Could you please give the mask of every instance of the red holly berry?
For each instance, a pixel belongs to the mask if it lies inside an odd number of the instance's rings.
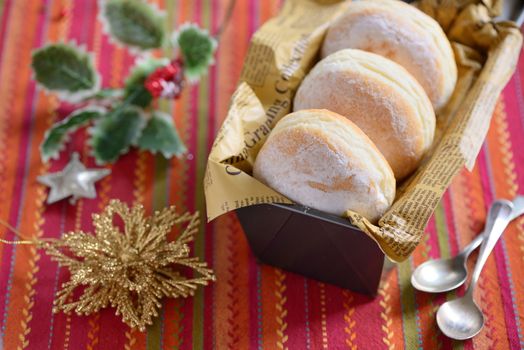
[[[182,91],[184,78],[182,61],[179,58],[171,61],[168,65],[158,68],[149,75],[145,81],[144,85],[154,98],[162,97],[167,98],[173,98],[175,99],[179,97]]]

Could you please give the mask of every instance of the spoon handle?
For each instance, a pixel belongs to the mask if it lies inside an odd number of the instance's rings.
[[[476,249],[481,245],[486,235],[485,234],[485,230],[476,236],[474,240],[469,243],[463,250],[460,254],[466,258]],[[520,216],[524,214],[524,196],[519,195],[514,198],[512,202],[513,206],[513,210],[511,215],[510,220],[513,220]]]
[[[512,202],[513,206],[513,212],[511,217],[511,221],[512,220],[524,214],[524,196],[520,195],[517,195],[513,200]]]
[[[474,269],[470,285],[466,293],[472,297],[473,292],[483,267],[499,239],[512,218],[512,213],[513,207],[512,203],[506,200],[499,200],[494,202],[490,209],[488,214],[484,232],[484,240],[481,247],[477,262]]]
[[[481,245],[483,241],[485,236],[484,234],[485,230],[475,237],[475,239],[468,244],[463,250],[460,254],[460,255],[464,256],[465,259],[476,249]]]

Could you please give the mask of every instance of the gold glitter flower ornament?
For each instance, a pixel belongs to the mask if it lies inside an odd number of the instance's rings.
[[[80,232],[67,233],[61,239],[42,242],[42,246],[50,256],[62,266],[70,270],[70,279],[63,284],[54,301],[54,311],[74,312],[87,315],[109,306],[116,308],[116,314],[122,316],[123,321],[131,327],[136,327],[143,331],[158,314],[162,298],[166,297],[171,298],[192,296],[199,285],[206,285],[215,279],[213,272],[207,265],[196,257],[189,256],[190,250],[187,244],[193,240],[199,224],[198,213],[178,215],[173,206],[156,212],[150,217],[145,217],[144,207],[138,205],[131,208],[117,200],[112,200],[102,213],[93,215],[95,234]],[[175,241],[168,241],[167,237],[175,223],[181,229]],[[198,276],[190,278],[183,276],[191,269]],[[84,289],[76,299],[72,293],[78,288]]]

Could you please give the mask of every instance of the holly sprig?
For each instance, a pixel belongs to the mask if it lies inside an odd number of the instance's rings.
[[[91,52],[73,42],[50,44],[33,51],[32,64],[35,80],[44,90],[55,94],[64,101],[75,104],[76,108],[72,113],[53,125],[45,134],[40,150],[44,162],[57,157],[72,133],[81,127],[89,127],[89,141],[96,163],[103,164],[115,161],[133,146],[155,153],[159,152],[167,158],[181,155],[187,151],[170,116],[155,109],[155,100],[161,98],[178,99],[187,83],[197,83],[212,64],[218,41],[207,32],[194,24],[184,24],[170,35],[163,25],[164,13],[146,2],[139,0],[99,0],[99,17],[107,34],[113,43],[127,48],[138,57],[123,87],[118,89],[102,88],[100,75],[95,69]],[[176,59],[154,58],[148,51],[159,50],[176,52]]]

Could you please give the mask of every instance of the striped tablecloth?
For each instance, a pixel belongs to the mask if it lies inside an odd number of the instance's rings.
[[[67,276],[45,254],[33,247],[0,245],[0,328],[4,349],[297,349],[452,349],[518,349],[524,346],[524,218],[512,224],[488,261],[480,281],[477,299],[486,317],[486,327],[472,341],[452,342],[435,329],[435,312],[439,304],[464,291],[434,296],[413,291],[408,281],[413,268],[429,258],[448,257],[463,248],[482,227],[488,204],[497,197],[512,198],[524,188],[524,95],[522,85],[524,59],[520,59],[520,68],[511,80],[497,106],[488,136],[472,172],[463,171],[456,177],[428,225],[427,234],[409,261],[392,268],[385,274],[377,297],[373,299],[256,263],[234,214],[226,215],[203,227],[194,246],[195,254],[206,259],[216,271],[218,281],[189,299],[166,300],[161,315],[145,333],[131,330],[110,309],[88,317],[52,313],[53,295]],[[48,42],[76,40],[94,52],[96,64],[103,75],[103,86],[119,87],[134,59],[128,52],[110,44],[98,20],[95,0],[1,0],[0,8],[0,217],[19,229],[36,237],[59,237],[62,232],[77,229],[92,230],[91,214],[101,210],[112,197],[131,203],[142,203],[150,210],[175,203],[181,210],[204,210],[202,182],[207,155],[238,79],[250,37],[260,24],[277,12],[279,0],[238,0],[230,24],[222,37],[216,57],[216,64],[200,85],[188,88],[176,103],[164,103],[161,107],[171,113],[189,150],[187,158],[168,160],[146,153],[132,152],[110,167],[113,174],[98,183],[98,199],[82,200],[74,207],[65,201],[52,205],[45,205],[47,190],[35,181],[38,175],[62,169],[72,151],[78,151],[91,167],[95,166],[82,131],[77,133],[59,160],[46,165],[41,163],[38,148],[46,128],[69,111],[57,99],[39,92],[31,79],[30,62],[31,50]],[[214,32],[222,21],[228,0],[153,0],[167,11],[166,20],[174,26],[187,21],[197,22]],[[13,235],[1,229],[3,238],[14,239]]]

